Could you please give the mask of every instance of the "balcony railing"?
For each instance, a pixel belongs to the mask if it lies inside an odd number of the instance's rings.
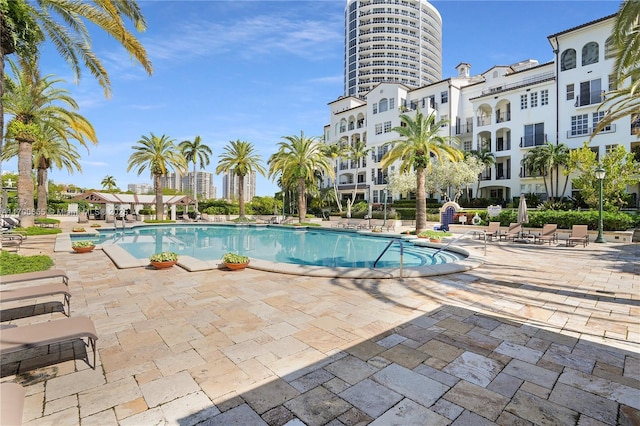
[[[455,128],[456,135],[468,134],[473,132],[473,124],[471,123],[467,123],[469,124],[464,124],[456,125]]]
[[[575,138],[580,137],[587,136],[592,134],[594,129],[592,128],[578,128],[567,131],[567,138]],[[598,133],[611,133],[616,132],[616,124],[612,124],[607,126],[602,130]]]
[[[511,119],[511,113],[509,112],[504,113],[496,114],[496,123],[500,123],[510,121]]]
[[[555,78],[554,72],[545,73],[525,79],[519,82],[486,89],[482,91],[482,95],[497,93],[516,88],[526,86],[548,80],[556,79]]]
[[[490,117],[486,117],[486,116],[484,117],[478,117],[477,120],[477,126],[480,127],[484,126],[489,125],[491,124],[491,120]]]
[[[574,105],[575,107],[584,106],[595,104],[603,102],[604,98],[604,92],[599,91],[595,92],[591,92],[588,96],[579,96],[581,95],[576,96],[576,100]]]
[[[538,134],[529,136],[521,137],[519,147],[529,147],[542,145],[547,142],[547,133],[543,134]]]

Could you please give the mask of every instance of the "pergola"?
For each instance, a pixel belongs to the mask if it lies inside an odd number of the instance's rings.
[[[73,198],[72,201],[85,201],[95,204],[105,204],[105,217],[110,214],[114,215],[119,211],[129,208],[136,213],[144,205],[155,205],[156,196],[151,194],[104,193],[104,192],[90,191],[79,195]],[[176,205],[188,206],[194,203],[194,199],[187,195],[163,195],[163,205],[171,208],[171,219],[176,220]]]

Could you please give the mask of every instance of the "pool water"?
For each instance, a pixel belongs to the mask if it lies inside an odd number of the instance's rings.
[[[99,236],[93,239],[98,244],[117,244],[135,258],[143,259],[162,251],[173,251],[181,255],[186,255],[202,260],[219,260],[228,251],[267,261],[328,267],[372,268],[375,261],[389,243],[389,238],[361,234],[353,232],[335,231],[324,229],[260,226],[190,225],[161,225],[137,227],[123,231],[99,230]],[[418,267],[452,262],[465,258],[464,255],[449,251],[443,251],[432,257],[435,249],[417,246],[407,241],[403,241],[403,267]],[[377,263],[378,268],[397,268],[400,263],[400,243],[395,241]]]

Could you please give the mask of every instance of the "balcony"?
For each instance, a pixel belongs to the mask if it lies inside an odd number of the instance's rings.
[[[483,117],[478,117],[477,120],[477,126],[479,127],[486,126],[491,124],[491,120],[490,117],[485,116]]]
[[[602,103],[604,99],[604,92],[600,91],[594,91],[596,92],[591,92],[587,95],[583,96],[577,95],[574,106],[577,107],[585,106]]]
[[[496,179],[499,180],[511,179],[511,171],[509,170],[508,169],[506,173],[497,173]]]
[[[458,135],[469,134],[473,132],[473,126],[472,122],[467,124],[460,124],[455,126],[455,134]]]
[[[548,141],[546,132],[545,134],[539,134],[522,137],[520,138],[520,142],[519,146],[522,148],[537,146],[542,145]]]
[[[555,78],[554,72],[548,72],[550,73],[545,73],[525,79],[519,82],[486,89],[482,91],[482,95],[485,95],[503,92],[509,90],[534,84],[542,82],[549,80],[554,80]]]
[[[510,112],[508,112],[504,113],[496,114],[496,123],[498,123],[507,122],[511,120],[511,116]]]
[[[482,172],[480,176],[480,180],[484,181],[491,180],[492,176],[491,170],[487,170],[483,172]]]

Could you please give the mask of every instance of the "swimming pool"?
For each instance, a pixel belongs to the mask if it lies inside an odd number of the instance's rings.
[[[204,261],[218,260],[227,252],[235,252],[252,258],[270,262],[323,267],[328,268],[373,268],[375,261],[391,241],[388,237],[369,235],[360,233],[331,230],[324,228],[302,228],[273,226],[186,224],[175,225],[140,226],[124,230],[100,230],[94,241],[102,245],[117,244],[135,259],[146,259],[154,253],[162,251],[172,251]],[[417,245],[409,241],[402,241],[403,261],[404,268],[421,267],[456,262],[466,258],[466,255],[453,251],[443,251],[433,256],[436,249]],[[400,264],[401,243],[395,240],[377,263],[376,268],[398,268]]]

